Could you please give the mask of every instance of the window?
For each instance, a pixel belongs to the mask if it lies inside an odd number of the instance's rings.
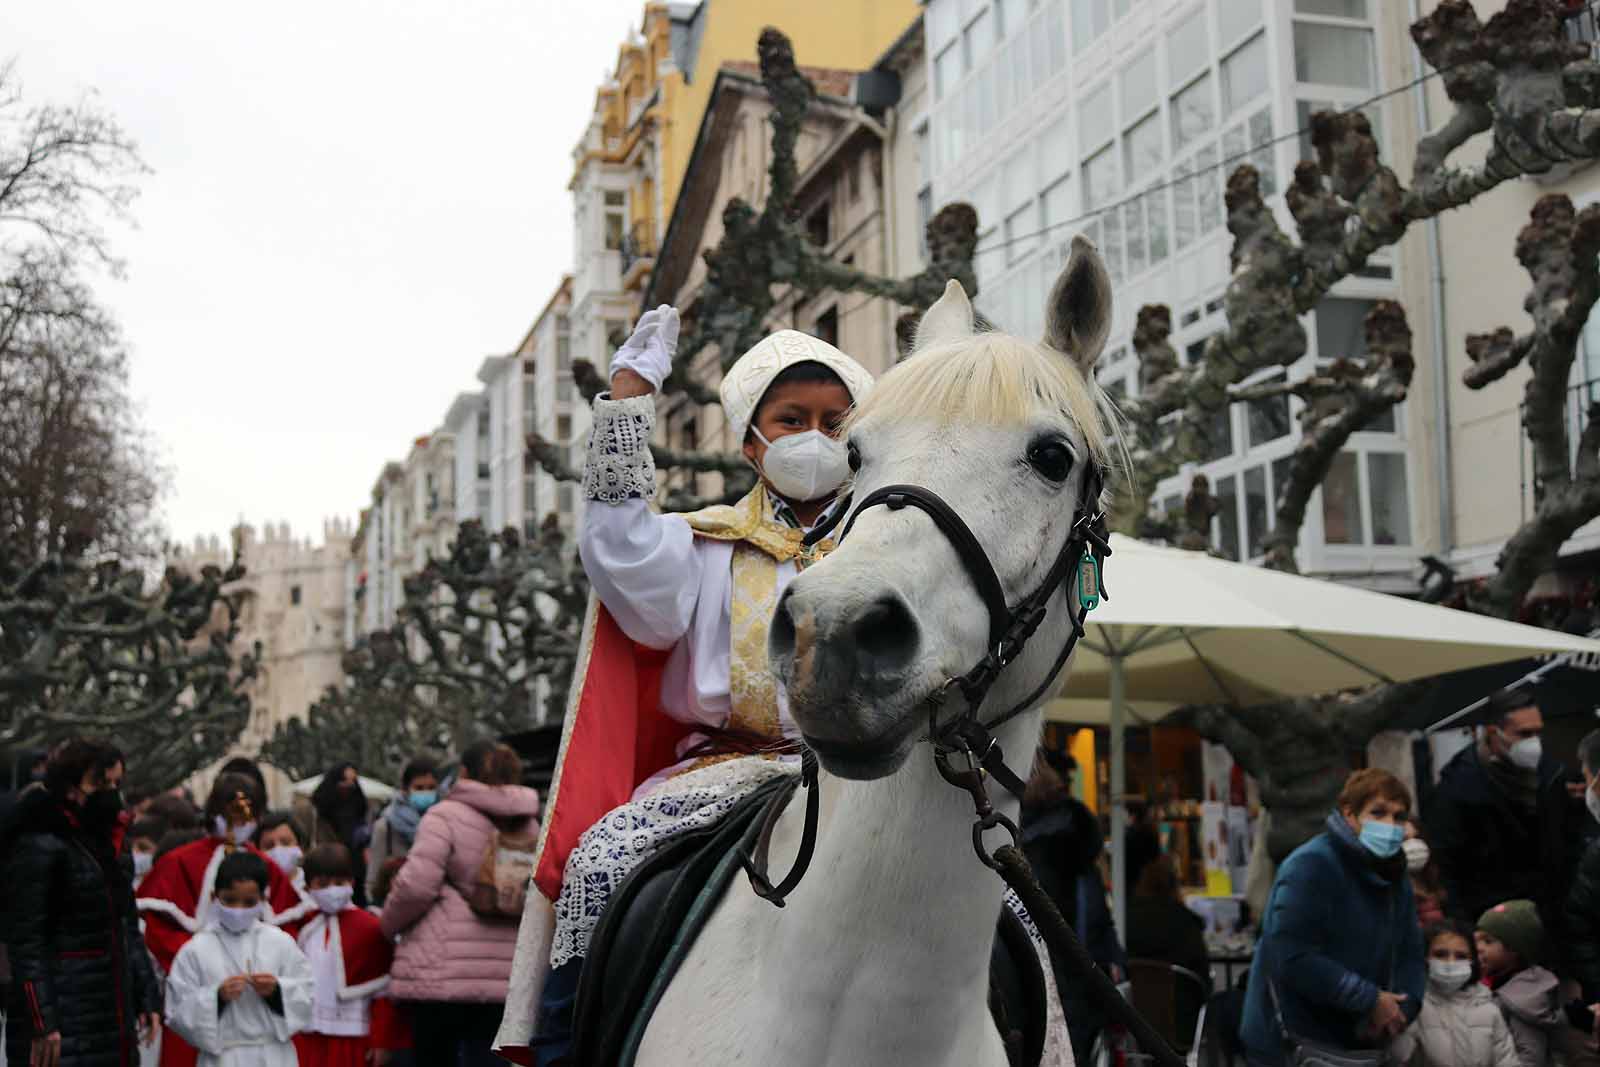
[[[1122,112],[1124,116],[1138,115],[1155,106],[1158,98],[1155,51],[1148,48],[1143,54],[1128,64],[1121,72],[1120,79],[1122,98]]]
[[[1068,118],[1064,116],[1054,124],[1045,130],[1039,141],[1040,151],[1039,163],[1041,175],[1045,185],[1068,172],[1073,162],[1073,157]]]
[[[826,247],[830,241],[831,229],[831,213],[829,203],[825,200],[807,216],[805,225],[808,239],[819,247]]]
[[[1206,22],[1206,8],[1203,4],[1166,34],[1169,71],[1169,84],[1178,85],[1205,67],[1210,53]]]
[[[490,414],[486,406],[480,408],[477,415],[477,436],[480,438],[489,438],[491,423]]]
[[[1222,225],[1225,221],[1222,191],[1224,178],[1218,166],[1218,152],[1214,146],[1208,146],[1195,155],[1196,172],[1195,185],[1197,192],[1197,216],[1199,231],[1204,233]]]
[[[1335,457],[1321,486],[1323,501],[1324,540],[1329,544],[1356,544],[1362,541],[1356,454],[1345,450]]]
[[[1175,152],[1210,131],[1216,124],[1216,110],[1213,94],[1213,82],[1211,74],[1207,73],[1172,96],[1171,103],[1171,123],[1173,134],[1173,146]]]
[[[1372,541],[1374,545],[1400,546],[1411,545],[1405,455],[1397,453],[1373,452],[1367,454],[1369,498],[1369,510],[1372,528]]]
[[[831,345],[838,346],[839,315],[836,304],[818,316],[814,325],[814,335],[821,340]]]
[[[1110,202],[1118,189],[1117,161],[1112,148],[1108,146],[1083,163],[1083,174],[1086,208],[1092,209]]]
[[[1109,28],[1110,16],[1107,0],[1075,0],[1072,4],[1072,28],[1075,52],[1081,53],[1097,38]]]
[[[1231,456],[1234,452],[1234,443],[1230,404],[1213,413],[1206,429],[1210,449],[1202,462],[1211,462]]]
[[[1115,120],[1113,115],[1110,84],[1106,83],[1083,99],[1078,110],[1080,141],[1080,149],[1086,153],[1098,148],[1113,137],[1115,130]]]
[[[1247,442],[1250,447],[1257,447],[1284,437],[1290,432],[1291,422],[1289,397],[1285,394],[1265,399],[1248,401],[1244,406],[1246,414]],[[1283,382],[1287,375],[1283,372],[1279,372],[1256,384],[1264,385]]]
[[[961,77],[960,64],[960,47],[958,43],[952,43],[939,53],[935,60],[934,69],[934,86],[936,99],[943,99],[954,87]]]
[[[302,587],[299,585],[293,585],[290,591],[290,602],[292,606],[297,606],[301,604],[302,600]]]
[[[1365,353],[1365,318],[1374,306],[1375,301],[1337,298],[1326,298],[1317,306],[1316,317],[1317,359],[1324,364],[1340,358],[1358,358]]]
[[[1169,238],[1169,222],[1167,196],[1165,190],[1155,190],[1143,196],[1143,207],[1144,219],[1147,230],[1150,261],[1152,265],[1158,264],[1168,256],[1170,251]]]
[[[1299,82],[1354,88],[1369,89],[1375,86],[1373,34],[1372,30],[1298,21],[1294,25],[1294,42],[1296,77]]]
[[[969,66],[980,63],[987,58],[995,43],[994,23],[988,10],[984,8],[967,28],[964,35],[965,45],[969,58]]]
[[[490,465],[486,462],[481,461],[477,464],[476,475],[479,480],[488,480],[490,477]]]
[[[1268,60],[1264,33],[1253,38],[1222,61],[1223,112],[1230,114],[1268,89]]]
[[[1042,229],[1058,226],[1071,217],[1072,208],[1071,197],[1071,177],[1063,177],[1045,190],[1041,199],[1042,209]]]
[[[1363,20],[1367,18],[1367,0],[1295,0],[1295,9],[1297,13]]]
[[[1217,4],[1218,20],[1218,36],[1220,47],[1226,50],[1261,23],[1261,0],[1222,0]]]
[[[1246,470],[1243,475],[1245,515],[1245,531],[1247,547],[1247,558],[1255,558],[1264,554],[1264,538],[1270,527],[1271,502],[1267,494],[1266,472],[1264,467],[1256,466]]]
[[[617,191],[605,191],[604,196],[604,233],[605,249],[614,251],[620,250],[626,229],[625,194]]]
[[[1007,244],[1007,265],[1017,262],[1033,251],[1038,243],[1037,229],[1033,217],[1033,205],[1029,203],[1010,214],[1005,221],[1004,238]]]
[[[1162,167],[1164,156],[1159,114],[1153,111],[1126,131],[1123,144],[1124,150],[1125,168],[1130,184],[1139,182],[1147,176],[1157,173]]]
[[[1225,557],[1238,561],[1240,557],[1237,480],[1236,475],[1228,475],[1217,479],[1213,494],[1219,506],[1216,516],[1217,522],[1217,548]]]

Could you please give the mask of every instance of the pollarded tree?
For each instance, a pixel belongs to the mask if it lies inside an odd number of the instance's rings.
[[[237,634],[243,595],[227,588],[245,574],[242,566],[203,568],[198,575],[170,567],[156,589],[147,590],[144,574],[111,559],[93,563],[78,557],[53,555],[41,560],[0,543],[0,747],[48,744],[74,734],[94,734],[114,739],[128,755],[130,781],[154,788],[167,788],[228,750],[248,721],[250,704],[243,688],[256,674],[261,652],[259,646],[235,658],[230,646]]]
[[[1290,571],[1307,504],[1349,437],[1405,399],[1413,369],[1410,331],[1400,305],[1380,301],[1366,319],[1364,352],[1333,355],[1333,364],[1306,381],[1246,387],[1243,382],[1263,369],[1292,366],[1308,350],[1300,318],[1379,250],[1397,243],[1411,225],[1463,207],[1500,184],[1600,153],[1600,65],[1564,33],[1565,6],[1553,0],[1512,0],[1485,24],[1466,0],[1445,0],[1410,31],[1423,58],[1441,76],[1454,109],[1447,120],[1420,140],[1409,187],[1381,161],[1367,121],[1360,113],[1318,114],[1310,131],[1318,159],[1300,164],[1285,199],[1298,239],[1285,235],[1262,200],[1254,168],[1241,167],[1229,177],[1226,194],[1233,274],[1224,297],[1228,326],[1207,341],[1199,361],[1182,367],[1166,341],[1171,318],[1164,308],[1142,308],[1135,342],[1141,361],[1141,395],[1126,404],[1139,479],[1123,514],[1123,525],[1159,533],[1148,514],[1155,483],[1209,454],[1209,429],[1229,405],[1291,392],[1303,398],[1302,434],[1275,502],[1275,526],[1267,540],[1267,565]],[[1480,385],[1526,357],[1536,366],[1528,398],[1546,405],[1528,423],[1549,475],[1535,518],[1512,538],[1482,607],[1510,618],[1536,575],[1554,563],[1557,548],[1596,505],[1582,449],[1599,443],[1587,433],[1573,467],[1559,411],[1577,332],[1594,300],[1592,222],[1574,217],[1568,208],[1538,211],[1518,250],[1535,279],[1533,334],[1515,339],[1506,331],[1473,342]],[[1248,709],[1188,708],[1170,718],[1222,743],[1261,784],[1264,803],[1275,814],[1269,849],[1277,860],[1315,831],[1351,762],[1415,698],[1416,686],[1396,686]],[[1456,151],[1483,133],[1492,139],[1482,163],[1454,165]],[[1429,588],[1433,599],[1449,590],[1440,582]]]
[[[282,723],[263,749],[262,756],[297,777],[317,773],[343,758],[394,779],[407,759],[421,751],[458,751],[480,734],[498,735],[535,726],[541,699],[544,719],[560,721],[577,656],[580,629],[587,603],[588,583],[554,515],[546,519],[536,539],[526,540],[512,527],[490,536],[476,519],[462,523],[448,554],[404,581],[405,598],[393,627],[366,635],[344,658],[345,681],[328,689],[304,718]]]

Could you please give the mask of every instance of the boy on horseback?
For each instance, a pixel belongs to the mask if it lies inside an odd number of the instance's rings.
[[[787,329],[765,338],[730,367],[719,388],[724,415],[760,481],[740,502],[684,515],[662,515],[650,507],[656,483],[649,443],[655,420],[655,396],[671,369],[679,329],[678,312],[664,305],[645,314],[611,363],[611,392],[597,397],[584,479],[586,507],[578,547],[594,592],[540,845],[505,1016],[496,1049],[518,1063],[554,1064],[567,1053],[578,972],[601,912],[613,891],[642,858],[684,832],[714,824],[755,787],[777,774],[792,773],[795,730],[767,664],[767,628],[778,597],[798,571],[826,554],[832,542],[803,545],[806,532],[831,514],[850,469],[837,427],[871,388],[873,378],[860,364],[821,340]]]

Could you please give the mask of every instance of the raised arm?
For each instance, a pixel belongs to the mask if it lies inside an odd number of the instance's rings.
[[[579,536],[579,554],[597,595],[630,638],[649,647],[668,648],[680,641],[690,625],[700,586],[700,560],[690,528],[680,517],[660,515],[649,506],[655,491],[655,471],[649,443],[654,426],[656,393],[670,369],[678,332],[677,311],[664,305],[645,314],[612,361],[612,392],[595,398],[583,489],[588,502]]]

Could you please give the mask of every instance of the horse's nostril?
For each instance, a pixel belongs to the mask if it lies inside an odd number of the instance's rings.
[[[894,595],[885,595],[873,602],[859,615],[852,628],[859,659],[864,675],[900,671],[910,663],[917,653],[920,638],[917,623],[903,600]]]
[[[785,590],[778,603],[769,630],[769,654],[775,656],[791,656],[795,653],[796,631],[790,609],[791,603],[789,590]]]

